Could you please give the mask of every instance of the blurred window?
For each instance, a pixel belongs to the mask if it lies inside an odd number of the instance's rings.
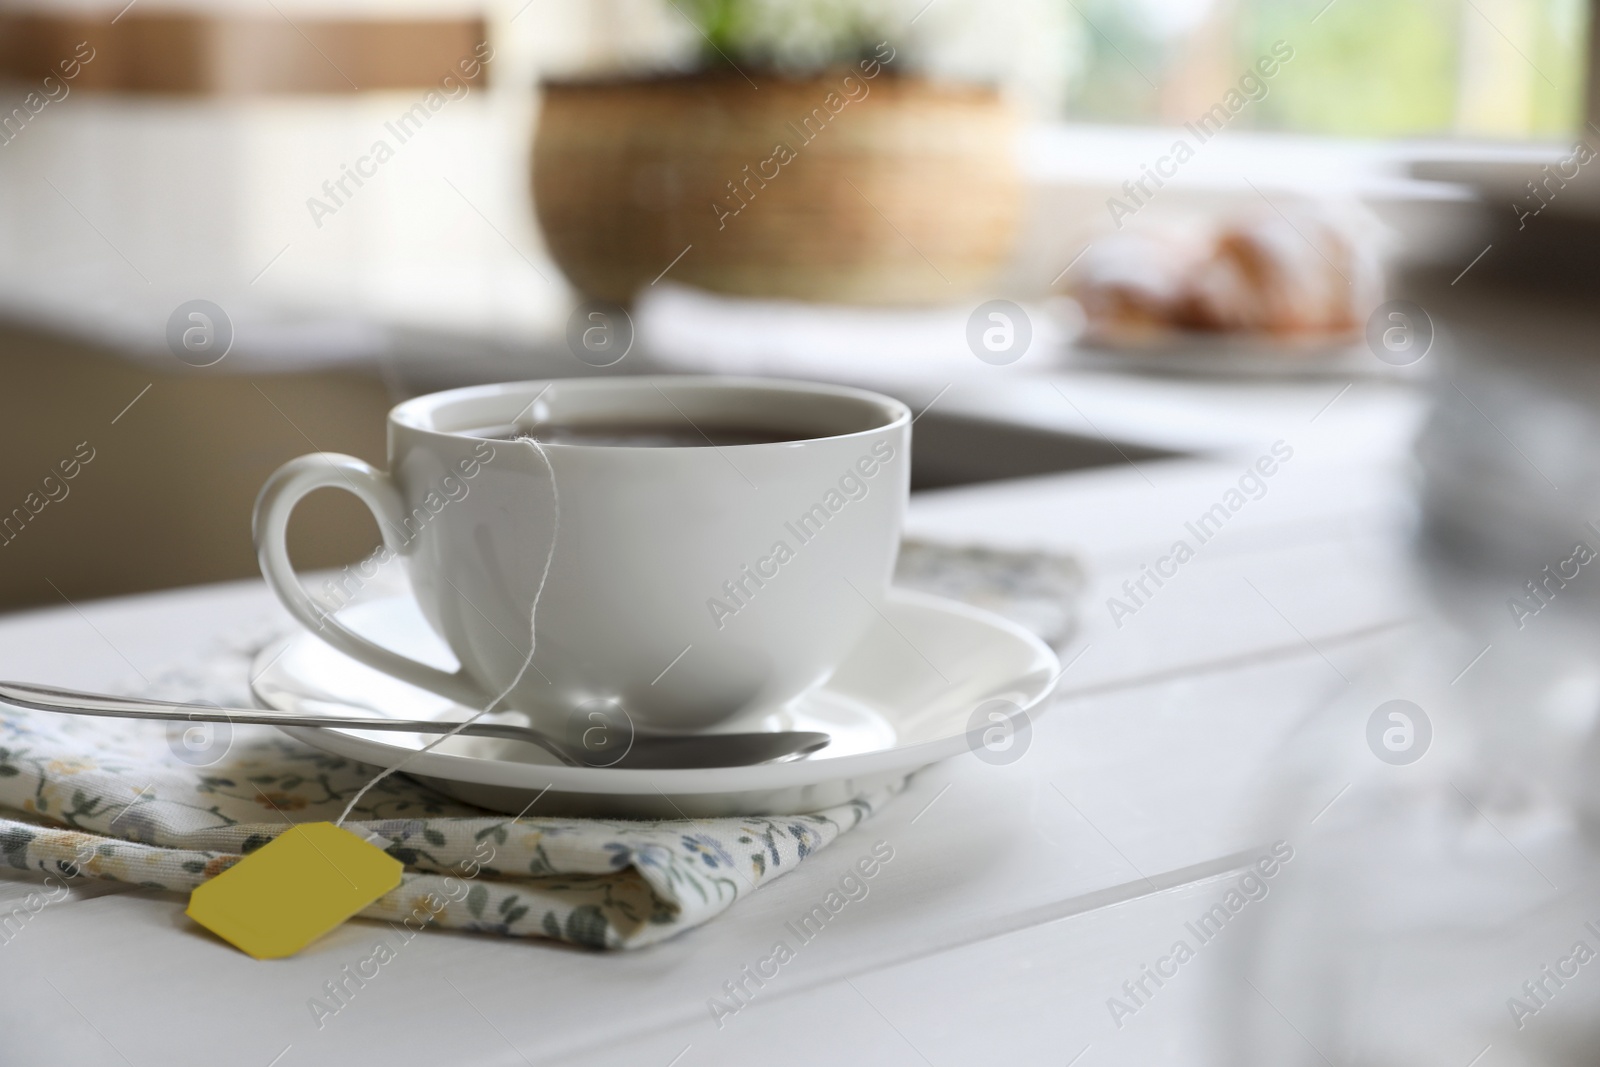
[[[1237,117],[1241,128],[1357,137],[1438,136],[1515,139],[1565,138],[1583,128],[1589,11],[1583,0],[1250,0],[1070,0],[1089,31],[1082,40],[1083,55],[1065,102],[1065,117],[1077,121],[1175,125],[1193,120],[1238,85],[1241,75],[1280,40],[1293,49],[1293,60],[1266,84],[1266,95]]]

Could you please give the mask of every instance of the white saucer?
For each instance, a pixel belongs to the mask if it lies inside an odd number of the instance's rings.
[[[530,745],[456,736],[406,764],[405,771],[451,796],[498,811],[518,812],[543,791],[539,814],[658,818],[805,813],[833,806],[891,783],[921,767],[968,751],[968,734],[974,711],[987,701],[1002,699],[1032,715],[1052,689],[1060,664],[1051,649],[1027,630],[986,611],[928,594],[894,590],[883,615],[826,685],[766,715],[746,716],[725,728],[825,730],[834,738],[830,746],[803,760],[758,766],[710,769],[644,770],[563,766]],[[266,707],[303,714],[348,714],[351,708],[394,717],[460,719],[470,711],[355,662],[308,633],[298,633],[263,649],[252,670],[254,695]],[[454,664],[409,597],[394,597],[350,607],[340,615],[351,628],[391,648],[447,668]],[[421,735],[346,729],[283,728],[288,735],[326,751],[379,766],[395,765],[434,738]]]

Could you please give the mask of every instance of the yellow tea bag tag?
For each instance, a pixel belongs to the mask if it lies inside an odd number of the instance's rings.
[[[187,916],[253,957],[264,960],[291,956],[400,884],[404,865],[374,845],[329,822],[296,825],[225,872],[192,890]]]

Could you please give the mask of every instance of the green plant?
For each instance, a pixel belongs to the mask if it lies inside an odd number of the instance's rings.
[[[889,36],[892,26],[906,24],[904,4],[893,0],[680,0],[680,7],[703,35],[702,63],[708,67],[734,63],[790,73],[810,73],[836,65],[852,63],[872,54],[874,48]]]

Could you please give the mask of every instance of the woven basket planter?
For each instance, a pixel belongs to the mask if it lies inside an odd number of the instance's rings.
[[[806,80],[763,79],[758,90],[736,74],[707,74],[636,81],[546,85],[534,147],[533,186],[537,215],[551,253],[573,284],[588,296],[624,303],[660,277],[730,294],[852,304],[925,304],[965,298],[983,289],[1011,252],[1020,206],[1020,180],[1015,161],[1016,118],[995,92],[882,74],[870,80],[847,70]]]

